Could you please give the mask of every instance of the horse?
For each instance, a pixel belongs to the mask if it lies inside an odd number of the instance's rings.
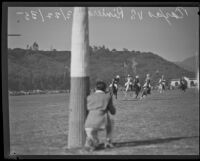
[[[112,97],[114,95],[117,100],[118,86],[118,84],[114,81],[110,84],[109,88],[110,86],[109,90]]]
[[[162,93],[163,93],[166,88],[165,87],[165,82],[161,82],[158,87],[159,92]]]
[[[127,81],[125,84],[124,95],[125,93],[124,98],[125,99],[126,98],[129,91],[133,91],[134,89],[133,85],[131,81]]]
[[[140,98],[141,100],[144,96],[145,97],[149,94],[151,94],[151,91],[150,80],[147,80],[144,85],[143,87],[142,94]]]
[[[135,92],[135,96],[136,94],[135,98],[137,98],[139,94],[140,90],[141,92],[141,87],[139,83],[140,82],[138,82],[135,80],[134,79],[133,85],[133,89]]]
[[[151,94],[151,87],[145,86],[147,87],[143,87],[142,96],[145,96],[143,95],[148,96],[146,95]]]
[[[180,80],[180,84],[179,88],[185,92],[187,88],[187,82],[184,80]]]

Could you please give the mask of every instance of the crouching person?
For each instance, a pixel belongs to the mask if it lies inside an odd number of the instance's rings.
[[[109,113],[113,115],[116,113],[116,109],[113,105],[112,98],[109,93],[105,93],[106,91],[106,83],[102,81],[97,81],[96,86],[95,93],[92,94],[87,97],[87,109],[89,112],[86,119],[85,124],[85,129],[87,137],[86,140],[85,147],[90,149],[88,150],[95,150],[98,146],[99,145],[98,132],[101,130],[105,130],[107,139],[106,137],[105,147],[113,147],[112,142],[112,125]]]

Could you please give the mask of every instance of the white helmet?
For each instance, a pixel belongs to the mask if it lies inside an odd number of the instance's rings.
[[[139,78],[138,74],[137,76],[136,74],[136,78]]]
[[[120,78],[119,74],[118,76],[117,74],[116,78]]]

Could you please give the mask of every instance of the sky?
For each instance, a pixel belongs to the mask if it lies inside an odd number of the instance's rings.
[[[89,7],[89,42],[90,46],[103,46],[103,45],[111,50],[113,49],[122,50],[125,48],[131,51],[152,52],[160,56],[169,61],[182,61],[187,58],[199,53],[199,24],[198,7]],[[8,34],[21,34],[21,36],[8,36],[8,48],[25,48],[29,45],[32,45],[36,41],[39,45],[40,50],[50,50],[52,47],[59,51],[71,51],[71,36],[73,16],[73,7],[59,7],[8,7]]]

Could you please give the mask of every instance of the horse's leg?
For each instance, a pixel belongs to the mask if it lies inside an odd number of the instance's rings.
[[[165,89],[165,85],[163,85],[163,90],[162,88],[163,92],[164,94]]]
[[[140,99],[141,101],[144,95],[145,90],[143,89],[142,88],[142,93]]]
[[[124,99],[127,98],[127,90],[125,88],[124,95]]]
[[[127,91],[125,91],[125,99],[127,96]]]
[[[139,86],[138,88],[136,98],[139,96],[141,90]]]
[[[140,86],[138,89],[138,97],[140,95],[142,88]]]
[[[116,99],[117,99],[117,92],[114,93],[116,94],[114,94]]]
[[[137,94],[136,96],[137,98],[140,92],[140,89],[138,87],[137,92]]]
[[[136,95],[135,98],[139,97],[138,96],[138,92],[136,88],[135,95]]]
[[[110,95],[112,96],[112,92],[113,91],[109,90]]]
[[[127,86],[125,86],[124,96],[124,100],[127,96],[127,88],[128,90]]]
[[[145,98],[148,94],[148,89],[145,89],[143,93],[143,96],[141,97]]]
[[[136,85],[135,87],[135,98],[137,98],[138,94],[138,89]]]

